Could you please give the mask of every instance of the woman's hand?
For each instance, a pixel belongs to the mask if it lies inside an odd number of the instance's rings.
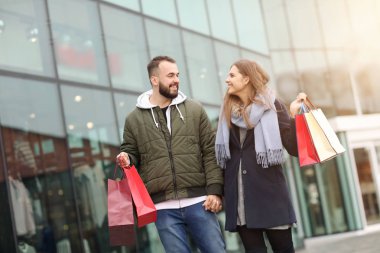
[[[296,114],[297,114],[300,109],[301,105],[304,100],[306,100],[307,95],[304,93],[302,92],[298,94],[296,99],[291,103],[290,107],[290,111],[291,117],[293,117],[294,118]]]

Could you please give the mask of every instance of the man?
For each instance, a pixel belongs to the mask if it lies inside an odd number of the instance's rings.
[[[147,67],[152,89],[139,96],[135,110],[128,116],[125,122],[123,138],[118,159],[120,166],[134,164],[138,169],[139,173],[147,188],[157,209],[157,216],[156,227],[166,252],[191,252],[188,240],[188,231],[202,252],[218,253],[225,252],[225,245],[217,218],[215,213],[220,211],[222,207],[221,199],[223,183],[222,172],[216,163],[214,149],[214,134],[207,116],[201,105],[187,98],[179,89],[179,73],[175,60],[167,56],[158,56],[151,60]]]

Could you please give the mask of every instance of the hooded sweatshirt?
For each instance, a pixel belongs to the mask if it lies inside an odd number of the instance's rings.
[[[152,89],[139,96],[135,110],[129,114],[125,122],[123,141],[120,150],[129,154],[131,163],[135,165],[153,200],[156,204],[164,201],[198,197],[213,194],[221,195],[223,182],[222,173],[215,160],[214,142],[215,137],[206,113],[200,104],[189,99],[181,92],[172,101],[166,111],[166,120],[160,107],[150,103],[149,98],[152,94]]]

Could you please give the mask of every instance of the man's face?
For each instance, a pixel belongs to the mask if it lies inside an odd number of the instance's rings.
[[[159,93],[163,96],[167,98],[172,99],[176,98],[178,96],[179,82],[179,74],[177,64],[165,61],[164,61],[159,64],[158,75],[158,83]]]

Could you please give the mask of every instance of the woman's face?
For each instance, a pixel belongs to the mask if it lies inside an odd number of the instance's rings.
[[[229,95],[234,95],[239,96],[247,91],[248,87],[249,78],[244,76],[239,72],[238,68],[234,65],[231,68],[225,81],[226,82],[228,86],[228,90],[227,91]]]

